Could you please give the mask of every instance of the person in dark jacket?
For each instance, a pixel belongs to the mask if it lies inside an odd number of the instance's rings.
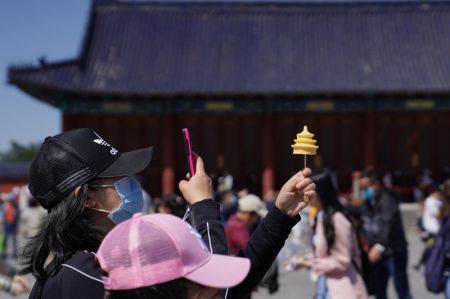
[[[201,238],[195,230],[186,225],[178,218],[165,215],[136,216],[132,219],[119,225],[108,234],[102,243],[98,252],[98,260],[103,272],[102,278],[106,289],[108,290],[106,298],[151,299],[239,298],[246,298],[268,269],[283,245],[291,229],[299,220],[298,214],[315,196],[315,185],[306,177],[310,175],[309,169],[300,172],[291,178],[283,187],[271,211],[256,229],[247,247],[237,255],[245,258],[219,257],[219,254],[227,254],[226,240],[223,227],[220,223],[220,212],[219,205],[211,199],[212,194],[211,181],[204,171],[202,158],[197,158],[196,173],[189,181],[180,181],[180,189],[187,200],[192,205],[195,221],[202,235],[207,236],[204,243],[194,237]],[[156,235],[156,241],[147,238],[143,232]],[[233,286],[221,292],[220,287]],[[123,267],[121,263],[128,263],[128,267]],[[218,261],[222,261],[222,266],[218,265]],[[129,251],[131,245],[133,250]]]
[[[446,225],[450,219],[450,178],[447,178],[440,187],[442,196],[443,202],[439,216],[441,220],[441,226],[439,230],[438,234],[444,236],[444,239],[447,244],[450,239],[450,230],[447,228],[450,227]],[[450,299],[450,278],[447,278],[444,291],[446,299]],[[447,257],[445,263],[446,269],[450,268],[450,262]],[[450,252],[447,252],[446,257],[450,256]]]
[[[282,248],[292,229],[300,220],[299,212],[305,208],[315,197],[315,185],[310,178],[311,170],[307,168],[293,175],[282,187],[272,208],[262,220],[251,236],[246,247],[237,253],[237,257],[247,257],[250,261],[250,270],[244,281],[230,289],[223,290],[222,297],[228,299],[238,299],[247,298],[255,287],[260,283]],[[227,241],[221,219],[219,203],[211,200],[212,191],[211,186],[211,180],[204,172],[203,160],[197,159],[196,173],[191,179],[181,181],[179,187],[181,192],[192,208],[196,228],[202,236],[211,253],[228,255]]]
[[[129,218],[135,213],[141,211],[143,203],[142,192],[138,182],[132,175],[141,171],[149,164],[152,156],[152,148],[148,148],[122,153],[112,146],[91,129],[83,128],[62,133],[46,139],[31,164],[29,175],[29,189],[31,193],[48,212],[37,233],[26,245],[24,251],[25,268],[22,273],[32,273],[37,279],[29,298],[61,299],[104,298],[103,284],[95,264],[95,252],[106,233],[116,224]]]
[[[363,232],[369,244],[370,248],[368,255],[370,260],[374,265],[375,277],[377,277],[375,294],[377,299],[386,299],[387,285],[389,277],[392,276],[394,280],[394,285],[399,299],[411,299],[407,270],[408,258],[407,243],[398,204],[393,194],[382,187],[378,178],[373,172],[365,172],[360,180],[360,185],[363,202],[361,209],[361,223]]]
[[[90,129],[78,129],[47,138],[31,165],[29,188],[32,194],[49,213],[36,236],[30,240],[25,249],[25,266],[24,273],[33,273],[37,279],[29,298],[60,298],[64,299],[81,298],[103,298],[104,293],[102,281],[95,260],[95,253],[106,233],[119,223],[130,218],[134,213],[142,210],[142,193],[137,182],[129,176],[140,171],[150,163],[153,149],[148,148],[122,154]],[[286,183],[278,199],[276,207],[269,213],[267,223],[262,223],[255,239],[259,239],[258,248],[249,245],[243,252],[251,261],[250,273],[244,281],[230,291],[228,298],[245,298],[260,281],[282,247],[291,229],[299,220],[298,212],[315,196],[314,185],[307,177],[311,171],[305,170],[297,174]],[[228,254],[218,204],[212,201],[211,180],[204,172],[202,160],[198,158],[196,175],[189,180],[180,182],[180,189],[184,196],[193,207],[197,227],[212,253]],[[51,260],[45,268],[46,260]],[[207,209],[214,209],[215,214]]]

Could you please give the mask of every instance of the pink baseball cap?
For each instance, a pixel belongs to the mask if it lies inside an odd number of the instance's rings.
[[[175,216],[164,214],[157,214],[147,215],[137,214],[132,218],[119,224],[104,238],[97,253],[97,258],[101,268],[108,276],[102,276],[105,289],[110,290],[124,290],[156,285],[184,277],[189,280],[204,286],[216,288],[226,288],[234,286],[243,281],[250,269],[250,261],[246,258],[233,257],[223,255],[211,254],[196,230],[186,222]]]

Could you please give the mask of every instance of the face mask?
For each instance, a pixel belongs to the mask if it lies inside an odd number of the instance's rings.
[[[117,210],[111,211],[107,211],[102,209],[90,208],[91,209],[106,213],[108,213],[108,218],[116,225],[124,221],[129,219],[136,213],[142,212],[143,204],[143,197],[141,188],[139,183],[134,177],[130,176],[121,179],[114,183],[114,186],[117,192],[121,199],[121,204]]]
[[[362,196],[363,200],[367,201],[373,199],[375,195],[375,191],[373,187],[369,187],[362,190]]]
[[[122,222],[131,218],[134,214],[142,211],[143,205],[143,197],[141,188],[139,183],[133,176],[128,176],[114,183],[114,186],[119,195],[121,199],[121,205],[117,210],[110,212],[108,216],[116,225]]]
[[[234,204],[238,202],[238,197],[234,195],[230,197],[230,204]]]

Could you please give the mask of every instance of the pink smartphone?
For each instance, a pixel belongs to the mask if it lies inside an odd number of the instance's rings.
[[[190,131],[186,128],[183,128],[182,130],[184,143],[185,149],[186,158],[188,166],[189,173],[191,177],[194,175],[195,175],[195,167],[193,154],[192,150],[190,137],[189,132]]]

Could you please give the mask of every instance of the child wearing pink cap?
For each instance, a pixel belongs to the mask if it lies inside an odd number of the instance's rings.
[[[97,258],[103,273],[102,278],[110,299],[119,298],[220,298],[219,289],[232,287],[240,283],[248,274],[250,267],[249,259],[214,254],[210,253],[197,231],[186,222],[175,216],[164,214],[143,215],[136,214],[133,218],[118,225],[103,240],[97,253]]]

